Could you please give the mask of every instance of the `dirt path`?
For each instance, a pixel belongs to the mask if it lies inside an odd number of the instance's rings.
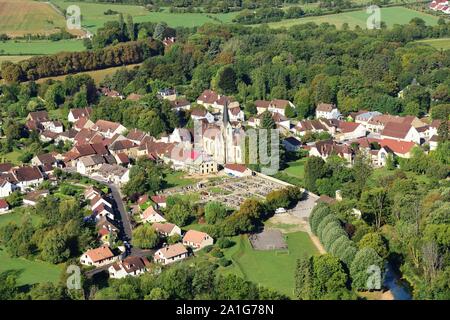
[[[266,223],[267,226],[274,229],[278,229],[284,233],[288,233],[300,231],[305,232],[309,235],[311,240],[321,254],[325,254],[327,252],[324,248],[317,237],[313,235],[310,229],[309,224],[305,218],[300,218],[294,215],[288,213],[284,214],[278,214],[269,219]]]

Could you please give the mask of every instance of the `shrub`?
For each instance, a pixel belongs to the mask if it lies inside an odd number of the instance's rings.
[[[224,257],[224,255],[222,251],[218,248],[213,248],[210,252],[211,256],[215,257],[216,258],[220,258]]]
[[[234,242],[228,238],[219,238],[216,243],[219,248],[223,249],[232,247],[234,244]]]
[[[368,283],[369,277],[372,276],[372,272],[369,271],[372,266],[378,267],[382,272],[383,264],[383,259],[378,255],[374,249],[370,248],[363,248],[357,252],[350,266],[350,272],[352,280],[352,285],[354,289],[361,290],[369,290]]]
[[[232,261],[229,260],[223,257],[219,259],[218,262],[220,266],[225,267],[226,267],[232,264]]]
[[[351,241],[346,235],[342,235],[336,239],[330,247],[329,252],[331,254],[335,256],[340,256],[339,253],[342,253],[345,248],[347,247],[349,242],[351,243]]]
[[[339,237],[347,235],[346,234],[344,230],[343,230],[341,226],[337,227],[334,227],[329,230],[328,231],[328,232],[324,234],[323,239],[323,244],[328,252],[332,245]]]
[[[349,246],[344,249],[341,254],[338,251],[337,256],[348,266],[350,266],[353,261],[358,250],[357,249],[352,242],[349,242]]]

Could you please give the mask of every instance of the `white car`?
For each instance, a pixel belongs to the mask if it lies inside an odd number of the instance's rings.
[[[277,214],[286,213],[286,209],[281,207],[275,210],[275,214]]]

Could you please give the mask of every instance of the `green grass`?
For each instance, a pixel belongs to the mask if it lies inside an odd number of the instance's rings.
[[[39,222],[41,218],[38,216],[33,214],[29,214],[29,212],[26,208],[22,207],[13,210],[12,212],[0,215],[0,228],[11,222],[15,222],[16,224],[20,224],[26,216],[30,217],[33,224],[35,225]]]
[[[80,7],[82,18],[82,26],[92,32],[103,26],[105,22],[113,20],[118,20],[119,15],[104,15],[104,12],[109,9],[122,13],[125,18],[129,13],[133,18],[133,22],[158,22],[165,21],[169,26],[176,27],[191,27],[200,26],[206,23],[220,23],[214,19],[212,19],[207,15],[214,17],[224,23],[230,23],[237,13],[212,14],[194,13],[170,13],[167,7],[160,12],[150,12],[141,6],[131,5],[122,5],[95,3],[91,3],[76,1],[52,0],[50,1],[65,10],[69,5],[76,5]]]
[[[337,27],[341,27],[344,23],[348,23],[349,27],[352,28],[359,26],[366,29],[366,22],[369,16],[365,9],[356,11],[320,16],[308,17],[296,19],[289,19],[267,24],[272,28],[285,27],[289,27],[300,24],[311,22],[315,22],[316,24],[327,23],[336,25]],[[395,24],[408,24],[412,18],[418,17],[424,20],[427,25],[437,25],[438,17],[403,7],[390,7],[388,8],[381,8],[381,20],[385,22],[388,27],[391,27]]]
[[[0,42],[0,55],[35,55],[41,55],[54,54],[60,52],[76,52],[85,50],[82,40],[69,39],[67,40],[54,41],[46,40],[11,40]],[[2,59],[7,60],[7,57],[2,57]]]
[[[4,154],[0,154],[0,158],[1,162],[10,162],[17,165],[22,163],[19,159],[19,157],[23,154],[23,150],[14,149],[14,150],[8,153]]]
[[[426,44],[431,46],[439,50],[449,50],[450,48],[450,38],[442,38],[438,39],[430,39],[417,41],[417,43]]]
[[[19,55],[13,55],[9,56],[0,56],[0,69],[1,67],[2,62],[7,61],[9,61],[15,63],[31,58],[33,56]]]
[[[166,172],[164,180],[167,182],[166,188],[178,187],[183,186],[194,184],[196,181],[195,179],[187,178],[185,178],[186,173],[181,171],[170,171]]]
[[[298,160],[290,162],[287,163],[288,167],[281,171],[281,172],[293,177],[300,179],[304,179],[304,165],[306,161],[306,157]]]
[[[255,250],[252,248],[247,236],[237,236],[232,239],[237,243],[232,247],[224,250],[225,256],[233,261],[233,265],[221,269],[221,272],[235,274],[256,283],[276,290],[293,298],[295,269],[297,258],[307,255],[319,254],[307,233],[301,232],[287,233],[288,253],[281,251],[265,251]]]
[[[40,261],[33,261],[22,258],[12,258],[0,247],[0,273],[7,272],[13,272],[18,274],[18,285],[29,285],[42,282],[51,282],[56,283],[59,279],[62,270],[61,266],[54,265]]]

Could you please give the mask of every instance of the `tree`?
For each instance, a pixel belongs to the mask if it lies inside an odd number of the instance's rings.
[[[129,37],[130,41],[134,41],[136,40],[135,33],[135,29],[133,19],[131,15],[127,15],[127,21],[126,25],[128,37]]]
[[[14,300],[19,292],[19,288],[17,285],[17,275],[13,273],[7,272],[2,272],[0,275],[0,299],[3,300]]]
[[[295,275],[295,294],[298,300],[308,300],[312,299],[313,291],[312,293],[313,287],[313,268],[311,259],[306,257],[301,258],[297,259],[297,263]]]
[[[370,248],[374,249],[377,254],[384,259],[387,258],[388,254],[388,250],[387,248],[386,241],[380,233],[376,232],[370,232],[363,236],[361,240],[357,243],[360,249],[365,248]]]
[[[42,259],[51,263],[55,264],[60,263],[66,260],[70,255],[70,251],[67,247],[65,236],[56,230],[51,230],[45,236],[41,246],[42,248],[41,255]]]
[[[272,115],[270,112],[266,111],[265,111],[262,116],[261,124],[261,128],[269,130],[271,129],[275,129],[276,127],[276,125],[272,117]]]
[[[37,284],[33,286],[30,292],[31,299],[34,300],[62,300],[66,298],[65,295],[64,288],[62,287],[49,282],[45,283],[43,283]]]
[[[325,217],[331,214],[331,211],[329,206],[325,203],[318,203],[314,208],[311,213],[309,220],[311,230],[313,234],[317,234],[317,229],[319,225]]]
[[[169,299],[169,295],[165,290],[158,287],[157,288],[153,288],[149,294],[143,299],[147,300],[165,300]]]
[[[381,228],[381,227],[385,220],[386,216],[388,212],[388,199],[386,191],[384,188],[375,188],[364,192],[361,196],[361,202],[363,211],[365,214],[365,220],[374,224],[377,229]]]
[[[190,220],[193,215],[193,214],[192,210],[188,204],[181,202],[179,202],[174,205],[170,207],[166,215],[167,220],[181,227],[185,226]]]
[[[208,202],[205,206],[205,218],[207,223],[210,224],[214,224],[217,222],[221,221],[226,218],[227,214],[227,210],[225,206],[222,203],[214,201],[210,201],[212,202]]]
[[[159,240],[159,236],[155,229],[150,225],[149,224],[146,224],[139,226],[133,230],[133,237],[132,239],[133,245],[139,248],[145,249],[149,249],[153,248],[158,244]]]
[[[224,67],[218,71],[217,78],[217,86],[219,90],[225,94],[232,94],[236,92],[237,90],[237,78],[236,73],[232,66],[226,66]]]
[[[266,203],[267,207],[271,210],[275,210],[278,208],[287,208],[291,205],[291,200],[287,191],[287,190],[283,189],[281,190],[275,190],[270,192],[266,197]]]
[[[322,158],[313,156],[307,159],[304,168],[305,174],[304,180],[306,189],[312,192],[317,192],[316,184],[316,180],[322,178],[324,175],[326,170],[325,167],[325,162]]]
[[[353,261],[350,267],[350,273],[352,280],[352,285],[354,289],[361,290],[368,290],[373,289],[369,280],[382,280],[383,260],[376,252],[373,248],[362,248],[357,252]],[[378,274],[373,274],[378,270],[381,272]],[[379,279],[375,278],[379,276]]]
[[[167,27],[167,24],[164,22],[159,22],[155,27],[153,35],[154,38],[159,40],[163,40],[165,31]]]

